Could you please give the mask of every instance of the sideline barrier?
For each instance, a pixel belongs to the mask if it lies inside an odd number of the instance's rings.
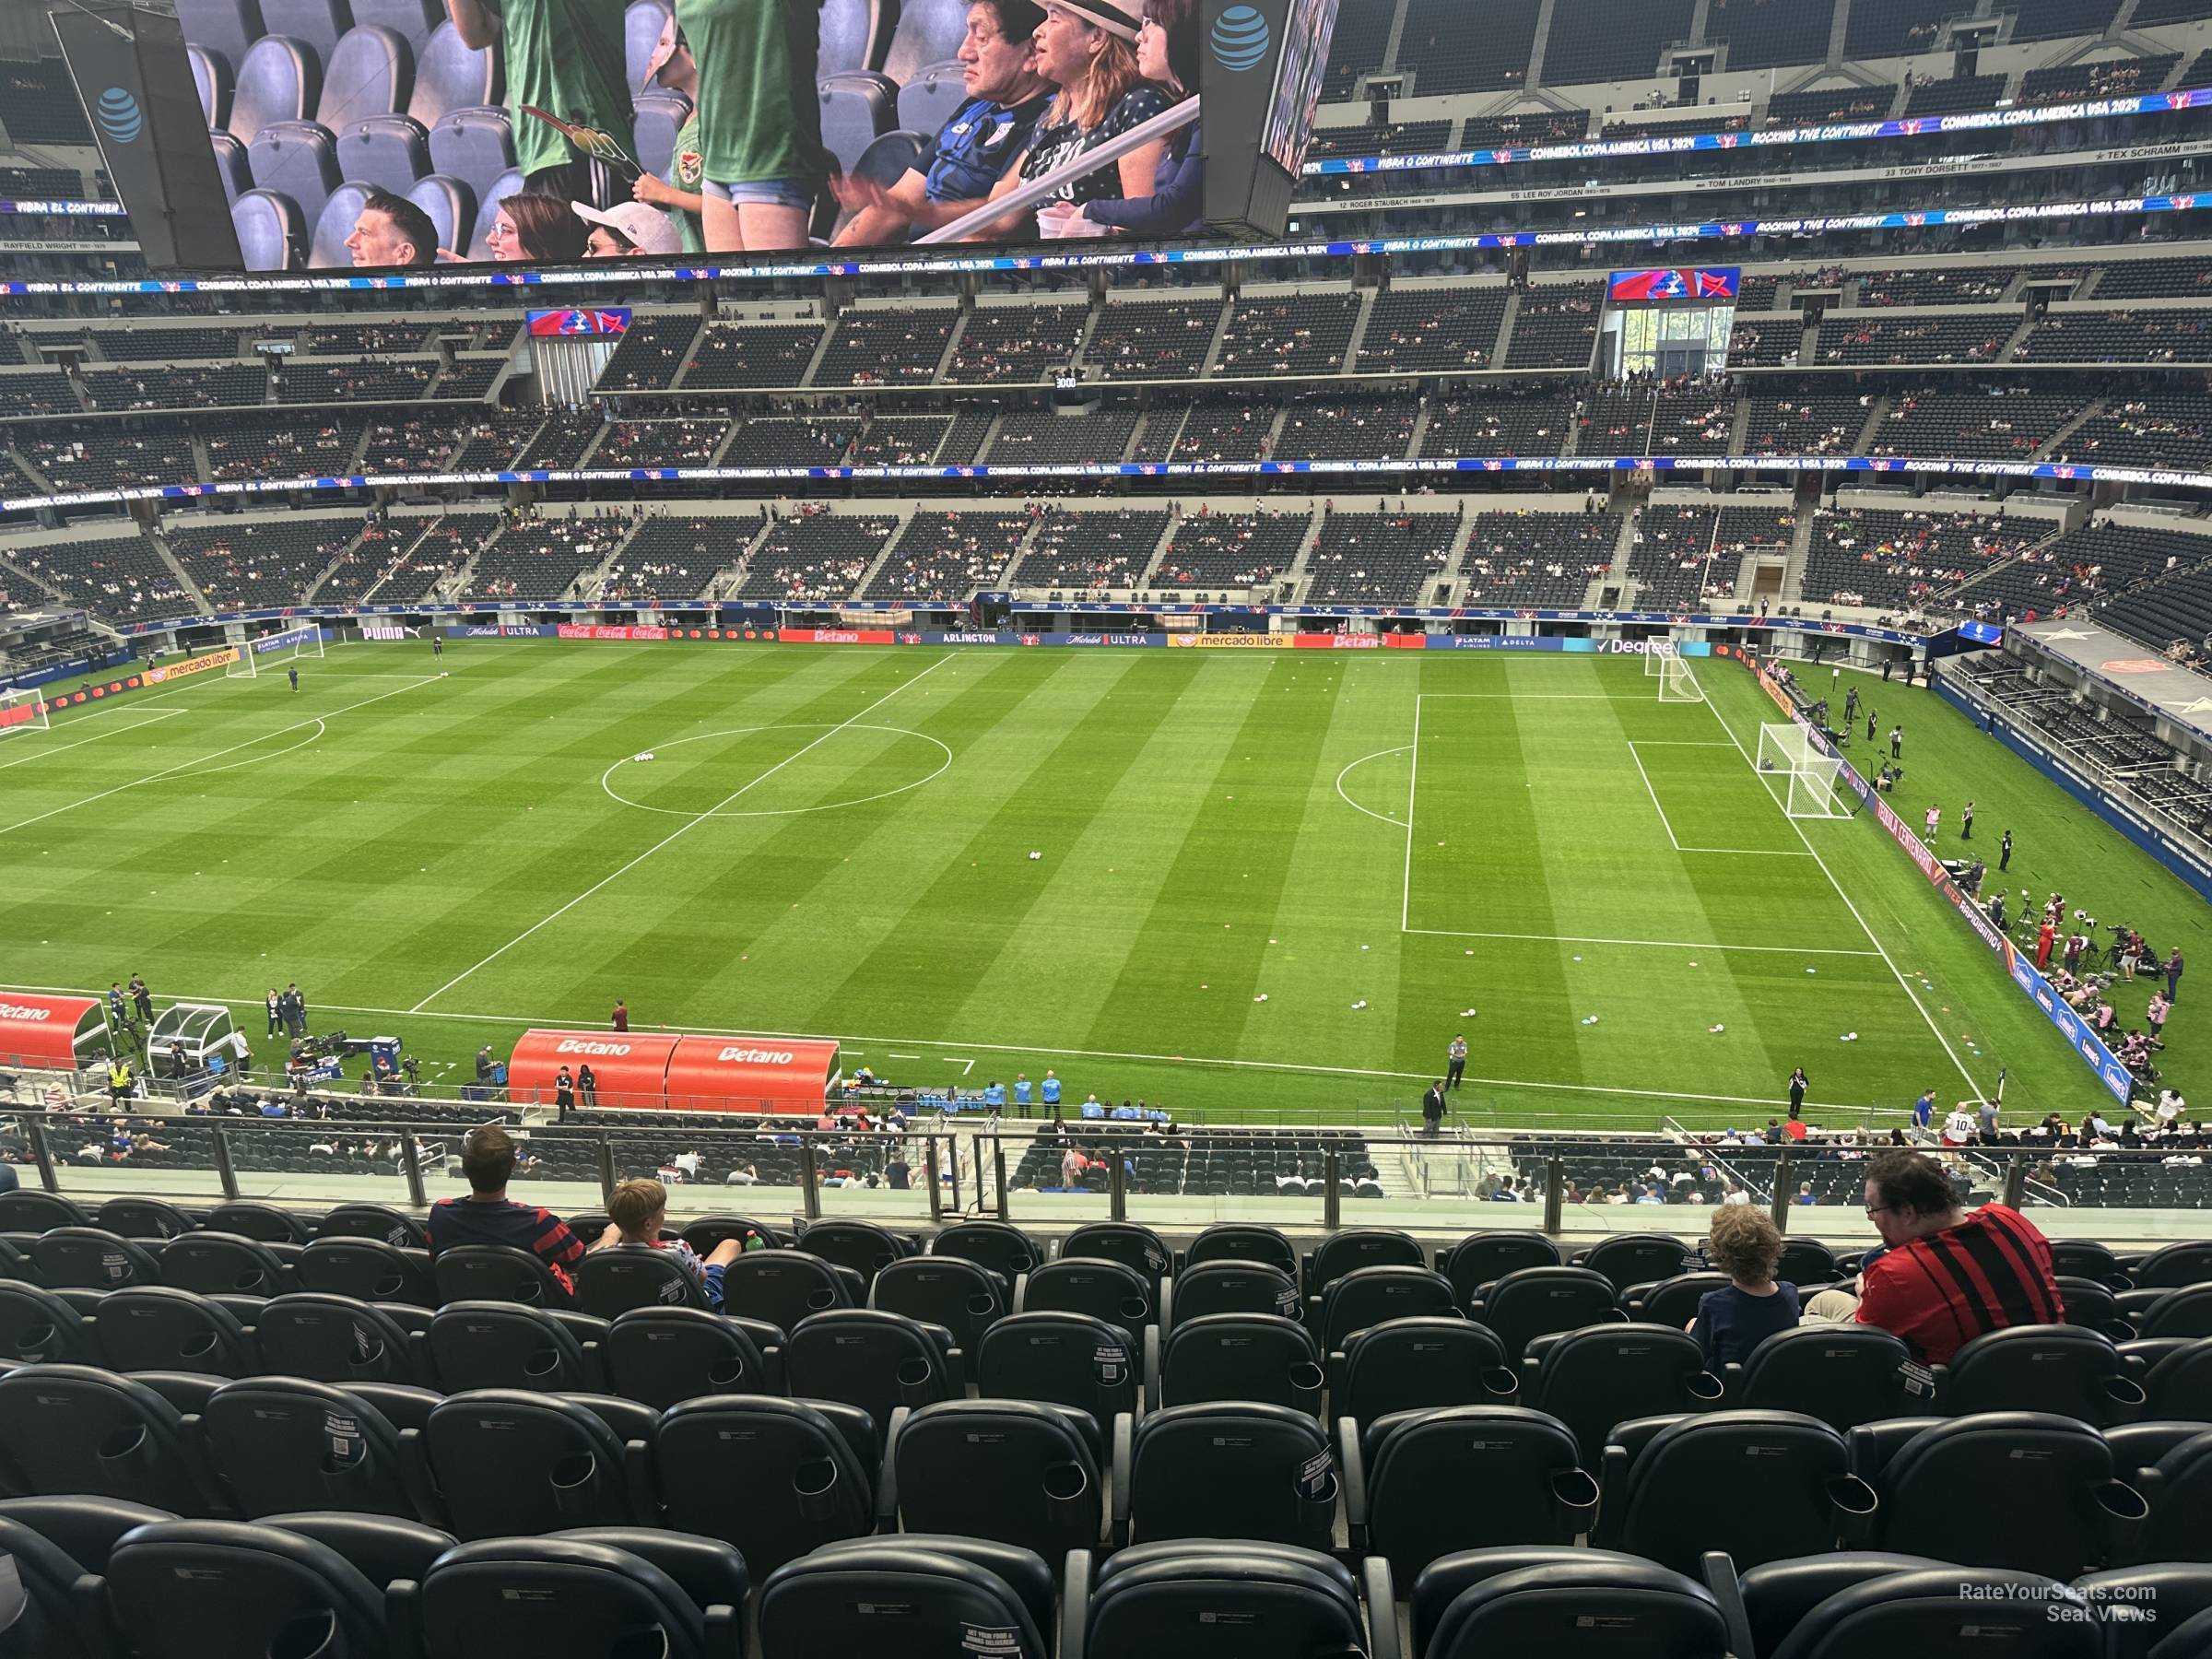
[[[658,1111],[819,1113],[829,1088],[841,1074],[837,1041],[766,1036],[745,1037],[687,1035],[679,1032],[529,1030],[516,1042],[508,1069],[507,1096],[512,1103],[555,1104],[559,1073],[589,1065],[594,1073],[594,1108]]]
[[[1736,654],[1756,676],[1759,685],[1794,724],[1804,729],[1816,750],[1839,763],[1841,776],[1877,822],[1910,858],[1963,921],[2000,959],[2013,983],[2062,1032],[2070,1046],[2114,1098],[2124,1104],[2132,1095],[2133,1077],[2030,959],[1989,919],[1978,903],[1953,883],[1936,854],[1892,811],[1885,798],[1818,730],[1803,717],[1784,688],[1748,654],[1727,650],[1724,654]]]
[[[663,640],[688,642],[710,638],[731,642],[922,646],[960,645],[1030,648],[1078,647],[1359,651],[1385,649],[1486,650],[1598,654],[1643,654],[1647,641],[1582,637],[1393,633],[1233,631],[1173,633],[1018,633],[1006,630],[964,632],[830,629],[686,629],[672,628],[593,628],[544,626],[447,627],[445,637],[593,640]],[[1692,657],[1711,656],[1714,648],[1709,641],[1672,641],[1673,653]]]

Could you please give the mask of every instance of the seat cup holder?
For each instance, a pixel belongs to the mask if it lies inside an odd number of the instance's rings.
[[[147,1428],[142,1423],[132,1423],[120,1426],[104,1438],[98,1450],[98,1457],[104,1462],[144,1459],[149,1449],[149,1437]]]
[[[1085,1502],[1091,1485],[1088,1474],[1078,1462],[1069,1461],[1050,1465],[1044,1472],[1043,1487],[1048,1507],[1058,1519],[1070,1520],[1080,1519],[1088,1506]]]
[[[1562,1522],[1578,1533],[1587,1532],[1590,1520],[1594,1517],[1600,1496],[1597,1482],[1589,1473],[1578,1467],[1555,1473],[1550,1482],[1555,1511]]]
[[[558,1349],[548,1347],[534,1352],[524,1366],[525,1373],[533,1379],[558,1377],[562,1368],[561,1355]]]
[[[2147,1402],[2147,1392],[2133,1378],[2122,1375],[2110,1375],[2100,1380],[2100,1384],[2106,1396],[2115,1406],[2127,1411],[2139,1411]]]
[[[1326,1372],[1321,1365],[1312,1360],[1294,1362],[1288,1369],[1288,1382],[1294,1392],[1304,1394],[1319,1394],[1326,1384]]]
[[[1828,1482],[1828,1499],[1836,1514],[1839,1533],[1848,1548],[1866,1547],[1874,1536],[1879,1510],[1879,1496],[1866,1481],[1855,1476],[1841,1476]]]
[[[578,1491],[592,1484],[597,1471],[597,1461],[591,1453],[580,1452],[566,1454],[557,1460],[549,1475],[549,1483],[558,1493],[565,1494]]]
[[[2144,1494],[2124,1481],[2114,1480],[2099,1485],[2094,1490],[2093,1496],[2101,1512],[2113,1524],[2124,1528],[2138,1527],[2149,1515],[2149,1505]]]
[[[836,1464],[829,1457],[800,1463],[793,1472],[793,1489],[801,1516],[808,1521],[819,1523],[833,1520],[839,1512],[838,1490],[840,1480]]]
[[[837,1296],[834,1289],[825,1286],[816,1288],[808,1292],[806,1299],[807,1307],[815,1311],[825,1311],[837,1306]]]
[[[989,1317],[997,1311],[998,1302],[996,1298],[987,1293],[978,1292],[967,1297],[965,1305],[968,1312],[978,1319]]]
[[[936,1396],[933,1384],[936,1376],[936,1369],[927,1359],[917,1356],[911,1356],[900,1360],[894,1375],[902,1398],[910,1405],[930,1404]]]
[[[747,1375],[747,1363],[741,1356],[733,1356],[712,1362],[707,1369],[707,1378],[715,1392],[739,1392],[739,1385],[745,1382]]]
[[[1496,1367],[1484,1370],[1480,1378],[1480,1384],[1487,1394],[1496,1398],[1511,1398],[1518,1394],[1519,1377],[1510,1367]]]
[[[1718,1404],[1724,1397],[1725,1386],[1722,1379],[1712,1372],[1701,1371],[1691,1374],[1685,1381],[1685,1390],[1694,1403],[1703,1406]]]

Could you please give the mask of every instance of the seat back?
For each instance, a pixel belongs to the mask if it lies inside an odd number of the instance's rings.
[[[1626,1653],[1681,1659],[1704,1659],[1728,1652],[1729,1634],[1719,1606],[1704,1585],[1658,1565],[1613,1552],[1538,1547],[1472,1550],[1437,1559],[1417,1579],[1412,1598],[1416,1650],[1430,1659],[1473,1659],[1496,1653],[1544,1653],[1547,1659],[1590,1659]]]
[[[1218,1313],[1179,1322],[1161,1345],[1159,1394],[1164,1404],[1188,1406],[1218,1401],[1257,1401],[1317,1417],[1327,1378],[1322,1348],[1311,1332],[1294,1321],[1277,1314]]]
[[[1353,1228],[1329,1235],[1315,1247],[1307,1268],[1304,1288],[1308,1298],[1322,1298],[1333,1281],[1356,1270],[1377,1266],[1425,1266],[1426,1258],[1419,1245],[1409,1235],[1392,1230],[1374,1228]]]
[[[880,68],[900,10],[900,6],[880,0],[824,0],[818,18],[818,72],[824,75],[843,71],[873,71]]]
[[[1576,1441],[1568,1426],[1543,1413],[1510,1406],[1468,1406],[1394,1414],[1367,1425],[1364,1437],[1371,1548],[1390,1560],[1394,1577],[1408,1584],[1427,1563],[1453,1552],[1512,1544],[1568,1544],[1593,1524],[1600,1494],[1594,1479],[1579,1466]],[[1466,1501],[1475,1490],[1483,1494],[1480,1503]]]
[[[177,12],[186,41],[221,55],[233,69],[242,61],[250,43],[264,32],[265,27],[257,0],[180,0]]]
[[[968,100],[962,65],[956,60],[933,62],[900,82],[896,115],[900,127],[933,138]]]
[[[23,1522],[0,1514],[0,1555],[12,1583],[15,1604],[0,1641],[9,1654],[23,1659],[100,1659],[112,1643],[99,1604],[85,1593],[88,1570],[56,1543]]]
[[[96,1216],[96,1226],[126,1238],[166,1240],[194,1230],[194,1222],[182,1210],[163,1201],[141,1198],[114,1198],[102,1203]]]
[[[429,1350],[439,1383],[449,1393],[492,1388],[575,1391],[590,1388],[595,1379],[581,1342],[571,1327],[545,1310],[501,1302],[467,1301],[446,1304],[430,1318]]]
[[[1279,1268],[1256,1262],[1218,1260],[1186,1267],[1174,1280],[1171,1316],[1174,1324],[1212,1313],[1230,1312],[1275,1314],[1293,1319],[1300,1318],[1302,1310],[1294,1277]]]
[[[1777,1659],[1802,1659],[1807,1654],[1843,1655],[1940,1653],[1953,1642],[1968,1640],[1976,1650],[2002,1653],[2022,1659],[2104,1659],[2103,1617],[2064,1583],[2025,1572],[1983,1570],[1913,1559],[1873,1556],[1769,1564],[1747,1574],[1742,1587],[1755,1625],[1777,1632]],[[1830,1578],[1850,1581],[1808,1605],[1813,1590]],[[1859,1566],[1861,1559],[1896,1564],[1869,1569]],[[1790,1582],[1794,1575],[1813,1581],[1804,1589]]]
[[[419,1371],[410,1337],[387,1312],[359,1299],[304,1291],[276,1298],[265,1305],[254,1324],[255,1344],[266,1372],[338,1384],[352,1382],[413,1382]]]
[[[2017,1326],[1988,1332],[1969,1341],[1957,1351],[1938,1383],[1937,1403],[1947,1415],[1958,1417],[1990,1411],[2051,1412],[2103,1427],[2139,1416],[2146,1392],[2126,1371],[2126,1364],[2111,1340],[2097,1331],[2065,1324]]]
[[[0,1281],[0,1359],[27,1363],[84,1363],[89,1359],[89,1335],[76,1307],[50,1289],[13,1280]]]
[[[352,25],[351,8],[347,0],[260,0],[264,26],[272,33],[287,35],[307,43],[324,65],[331,65],[336,44]]]
[[[251,145],[255,135],[266,126],[279,123],[305,120],[317,106],[321,96],[320,63],[309,48],[294,38],[268,33],[252,42],[235,70],[228,129],[241,144]]]
[[[360,1239],[378,1241],[395,1248],[428,1249],[428,1234],[420,1219],[394,1207],[369,1203],[350,1203],[336,1206],[324,1214],[312,1230],[315,1240]]]
[[[634,1309],[666,1306],[706,1308],[704,1290],[674,1254],[644,1244],[611,1246],[591,1250],[576,1270],[575,1305],[585,1313],[610,1320]]]
[[[248,143],[248,162],[256,188],[288,199],[298,206],[304,223],[316,228],[331,195],[340,188],[335,140],[329,132],[312,122],[276,124],[261,129]]]
[[[1125,1332],[1134,1343],[1145,1326],[1156,1322],[1155,1284],[1136,1269],[1104,1258],[1065,1258],[1031,1269],[1022,1286],[1021,1311],[1074,1312],[1099,1319]]]
[[[860,1536],[872,1531],[878,1438],[866,1412],[839,1404],[762,1395],[736,1395],[682,1402],[664,1413],[655,1439],[655,1471],[666,1524],[674,1530],[722,1539],[739,1548],[755,1580],[832,1540]]]
[[[30,1244],[29,1254],[46,1285],[57,1288],[79,1288],[103,1290],[160,1282],[160,1271],[155,1256],[135,1241],[89,1226],[59,1226],[41,1234]]]
[[[1331,1407],[1334,1417],[1351,1418],[1363,1426],[1394,1413],[1453,1406],[1512,1404],[1518,1383],[1494,1332],[1458,1317],[1400,1318],[1357,1332],[1343,1344],[1343,1360]]]
[[[1348,1569],[1322,1552],[1243,1541],[1218,1545],[1186,1541],[1140,1546],[1116,1552],[1096,1570],[1088,1611],[1086,1652],[1100,1655],[1179,1655],[1197,1651],[1192,1632],[1202,1630],[1208,1659],[1268,1659],[1279,1653],[1326,1654],[1371,1652],[1361,1616],[1359,1590]]]
[[[439,1304],[478,1300],[505,1301],[545,1307],[570,1306],[571,1291],[535,1252],[502,1245],[465,1245],[441,1250],[432,1259],[432,1279]]]
[[[1696,1251],[1670,1234],[1641,1233],[1609,1237],[1584,1253],[1577,1264],[1607,1277],[1618,1292],[1632,1285],[1653,1282],[1700,1269]]]
[[[1038,1241],[1025,1231],[1007,1223],[986,1220],[970,1220],[943,1229],[931,1243],[930,1254],[963,1258],[998,1274],[1010,1287],[1020,1275],[1030,1272],[1045,1261],[1045,1253]]]
[[[1141,1366],[1124,1331],[1082,1314],[1038,1312],[1014,1315],[993,1325],[969,1357],[968,1371],[983,1398],[1031,1400],[1085,1411],[1107,1432],[1115,1414],[1135,1411]]]
[[[2158,1498],[2149,1531],[2137,1551],[2145,1560],[2212,1562],[2212,1424],[2199,1423],[2199,1430],[2166,1449],[2156,1464]]]
[[[1450,1282],[1443,1276],[1424,1267],[1392,1265],[1356,1269],[1332,1281],[1322,1295],[1321,1335],[1324,1348],[1335,1352],[1354,1334],[1390,1320],[1457,1315],[1456,1300]]]
[[[2125,1288],[2132,1282],[2109,1247],[2094,1241],[2060,1239],[2050,1241],[2053,1275],[2089,1278],[2111,1288]]]
[[[629,1524],[633,1518],[624,1443],[598,1415],[582,1404],[552,1394],[505,1389],[480,1389],[445,1398],[430,1413],[423,1442],[456,1536],[477,1538],[535,1534],[555,1527]]]
[[[1623,1302],[1632,1321],[1684,1328],[1696,1317],[1700,1300],[1707,1292],[1727,1287],[1731,1282],[1727,1275],[1715,1272],[1686,1273],[1645,1286],[1633,1287],[1623,1293]]]
[[[250,1200],[235,1200],[218,1206],[210,1213],[205,1225],[207,1230],[230,1233],[272,1244],[306,1243],[314,1234],[311,1218],[279,1206]]]
[[[1627,1418],[1702,1410],[1717,1403],[1723,1389],[1719,1379],[1706,1371],[1698,1341],[1679,1329],[1631,1323],[1561,1333],[1545,1348],[1530,1390],[1530,1405],[1570,1424],[1583,1449],[1585,1467],[1595,1469],[1611,1425]]]
[[[252,178],[245,146],[228,131],[211,130],[208,135],[209,147],[225,191],[227,202],[234,207],[241,197],[252,190]]]
[[[2203,1416],[2206,1399],[2212,1399],[2212,1338],[2193,1340],[2162,1355],[2151,1366],[2146,1381],[2146,1417],[2156,1418]]]
[[[905,1655],[948,1655],[977,1652],[975,1632],[989,1631],[987,1651],[1005,1659],[1049,1659],[1049,1610],[1041,1618],[1030,1599],[1041,1586],[1049,1609],[1051,1569],[1030,1551],[981,1540],[924,1535],[854,1540],[790,1562],[772,1574],[758,1596],[761,1659],[798,1659],[802,1655],[872,1653],[882,1643]]]
[[[1746,1409],[1798,1411],[1841,1430],[1901,1415],[1908,1408],[1901,1371],[1910,1356],[1902,1342],[1890,1333],[1869,1326],[1811,1322],[1765,1337],[1744,1362],[1734,1402]]]
[[[723,1317],[699,1308],[653,1307],[634,1309],[615,1317],[602,1347],[610,1386],[620,1395],[664,1410],[684,1400],[706,1396],[772,1392],[770,1366],[748,1323]]]
[[[436,0],[351,0],[351,13],[356,25],[374,25],[394,30],[408,42],[411,53],[417,58],[445,15]]]
[[[2212,1285],[2197,1285],[2170,1289],[2144,1312],[2140,1334],[2146,1337],[2181,1336],[2194,1338],[2212,1335]]]
[[[90,1226],[93,1220],[75,1200],[26,1186],[0,1194],[0,1231],[41,1233],[53,1229]]]
[[[1250,1403],[1217,1403],[1166,1407],[1137,1420],[1133,1440],[1128,1512],[1133,1542],[1171,1538],[1240,1538],[1326,1548],[1333,1535],[1337,1484],[1328,1437],[1313,1418],[1284,1406]]]
[[[1474,1312],[1477,1318],[1497,1334],[1510,1362],[1517,1364],[1528,1343],[1537,1335],[1572,1330],[1617,1319],[1613,1282],[1591,1269],[1571,1266],[1521,1268],[1499,1279]]]
[[[360,1398],[327,1384],[291,1377],[262,1377],[226,1384],[210,1398],[202,1418],[209,1454],[250,1519],[324,1509],[418,1519],[418,1508],[402,1477],[398,1431],[383,1415]]]
[[[291,1273],[267,1243],[241,1235],[203,1230],[180,1236],[164,1246],[159,1267],[160,1282],[171,1287],[205,1295],[235,1294],[272,1297],[291,1288]]]
[[[1803,1288],[1816,1288],[1833,1284],[1841,1276],[1833,1250],[1820,1240],[1794,1238],[1786,1240],[1775,1271],[1778,1280],[1793,1283]]]
[[[338,133],[337,156],[341,175],[350,182],[373,185],[404,196],[431,170],[426,135],[404,114],[367,117]]]
[[[385,1652],[384,1594],[331,1549],[309,1537],[276,1527],[219,1521],[170,1521],[137,1528],[117,1544],[107,1568],[109,1600],[126,1641],[136,1653],[166,1659],[237,1659],[237,1655],[287,1653],[306,1631],[321,1638],[320,1653],[373,1656]]]
[[[1459,1306],[1468,1308],[1477,1288],[1524,1267],[1559,1265],[1561,1258],[1557,1243],[1540,1232],[1507,1230],[1472,1234],[1441,1253],[1437,1267],[1452,1284]]]
[[[480,49],[470,48],[448,20],[436,25],[416,60],[416,72],[406,112],[427,130],[436,128],[443,119],[462,110],[488,109],[500,103],[502,94],[500,53],[496,48]]]
[[[916,1406],[958,1396],[961,1384],[947,1362],[948,1334],[905,1316],[878,1310],[844,1308],[816,1314],[800,1322],[789,1335],[783,1352],[785,1381],[795,1396],[843,1402],[869,1411],[880,1435],[888,1427],[891,1414],[899,1406]]]
[[[904,1422],[893,1449],[902,1524],[909,1532],[939,1532],[1022,1545],[1057,1561],[1069,1550],[1092,1547],[1101,1538],[1105,1492],[1098,1458],[1099,1430],[1088,1414],[1026,1400],[953,1399],[921,1406]]]
[[[1196,1236],[1183,1256],[1185,1268],[1194,1268],[1206,1263],[1227,1262],[1265,1265],[1278,1269],[1297,1286],[1301,1269],[1297,1252],[1288,1238],[1276,1229],[1259,1224],[1230,1222],[1207,1227]]]
[[[641,169],[660,176],[666,176],[674,152],[676,137],[692,112],[690,100],[678,92],[653,89],[635,96],[632,124],[633,152]]]
[[[348,29],[325,59],[325,75],[316,120],[335,134],[369,118],[398,114],[408,107],[413,77],[413,49],[404,37],[393,29],[373,25],[360,25]]]
[[[182,1514],[206,1512],[220,1502],[179,1412],[156,1391],[118,1373],[84,1366],[56,1364],[24,1367],[0,1376],[0,1483],[18,1494],[97,1494],[143,1503]]]
[[[639,1553],[590,1540],[596,1535],[587,1532],[551,1537],[501,1537],[465,1545],[437,1559],[422,1584],[421,1598],[429,1659],[475,1659],[488,1653],[569,1652],[612,1654],[649,1651],[666,1659],[705,1659],[711,1652],[704,1610],[671,1575]],[[644,1537],[627,1529],[612,1535],[647,1547]],[[720,1618],[733,1625],[735,1609],[724,1606]]]
[[[305,1290],[382,1302],[400,1302],[427,1307],[436,1304],[426,1256],[418,1251],[413,1254],[379,1238],[325,1235],[306,1245],[293,1265],[293,1279]]]
[[[2128,1271],[2135,1288],[2169,1288],[2212,1282],[2212,1241],[2196,1240],[2170,1244],[2149,1253]]]
[[[1933,1424],[1912,1435],[1871,1480],[1882,1500],[1877,1541],[1882,1548],[2069,1580],[2112,1559],[2139,1534],[2146,1507],[2140,1494],[2118,1481],[2111,1450],[2100,1432],[2083,1423],[2046,1414],[2006,1410]],[[1870,1431],[1861,1428],[1852,1435],[1854,1466],[1871,1466],[1859,1446]],[[1976,1502],[1962,1507],[1955,1500],[1963,1491],[1976,1494]]]
[[[1118,1262],[1140,1274],[1157,1289],[1159,1281],[1169,1271],[1172,1254],[1158,1233],[1149,1228],[1132,1223],[1106,1221],[1085,1224],[1075,1229],[1061,1241],[1058,1258],[1102,1259]]]
[[[669,0],[630,0],[624,12],[625,84],[634,89],[645,86],[649,65],[672,8]]]
[[[227,1377],[247,1374],[254,1368],[255,1351],[238,1318],[227,1308],[192,1292],[158,1286],[138,1286],[112,1291],[102,1298],[92,1324],[92,1350],[95,1363],[116,1371],[172,1371],[202,1372]]]
[[[1617,1442],[1606,1448],[1604,1518],[1598,1542],[1689,1573],[1705,1551],[1723,1550],[1742,1569],[1769,1561],[1833,1550],[1840,1535],[1869,1530],[1875,1514],[1872,1490],[1847,1475],[1847,1449],[1841,1432],[1811,1418],[1787,1412],[1738,1410],[1668,1419],[1647,1438],[1637,1421],[1619,1426],[1632,1451]]]
[[[851,1307],[853,1301],[845,1281],[833,1265],[816,1256],[798,1251],[765,1250],[743,1255],[724,1267],[723,1288],[724,1312],[765,1321],[790,1333],[812,1314]]]
[[[944,1326],[954,1333],[963,1348],[972,1348],[988,1330],[1007,1314],[1010,1281],[990,1269],[961,1257],[935,1255],[900,1258],[882,1267],[874,1277],[868,1295],[869,1306]]]
[[[890,1264],[914,1254],[913,1245],[885,1228],[872,1223],[851,1220],[825,1220],[806,1228],[797,1248],[859,1274],[865,1283],[872,1285],[877,1274]],[[660,5],[661,0],[637,0],[631,9]]]
[[[418,181],[406,194],[407,199],[430,216],[441,247],[453,249],[468,235],[476,217],[475,194],[465,182],[438,172]]]

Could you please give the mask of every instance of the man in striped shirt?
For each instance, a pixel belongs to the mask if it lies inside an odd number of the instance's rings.
[[[1964,1343],[1989,1331],[2016,1325],[2061,1323],[2063,1312],[2047,1239],[2018,1211],[1994,1203],[1966,1212],[1940,1164],[1923,1153],[1897,1149],[1876,1157],[1867,1166],[1865,1204],[1886,1249],[1865,1271],[1855,1321],[1891,1331],[1925,1364],[1946,1364]]]
[[[534,1252],[565,1288],[574,1289],[569,1270],[585,1254],[585,1246],[560,1219],[544,1208],[510,1202],[505,1193],[516,1163],[516,1145],[502,1126],[495,1123],[472,1129],[462,1142],[462,1164],[472,1189],[470,1197],[444,1199],[432,1206],[426,1224],[431,1255],[459,1245],[500,1245]]]

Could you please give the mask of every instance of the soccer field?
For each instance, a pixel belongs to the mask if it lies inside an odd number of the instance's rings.
[[[396,1033],[446,1081],[531,1024],[601,1026],[620,995],[639,1026],[830,1035],[893,1080],[971,1087],[1057,1070],[1070,1100],[1141,1098],[1187,1117],[1389,1122],[1438,1073],[1454,1030],[1473,1046],[1461,1109],[1477,1123],[1723,1124],[1766,1117],[1801,1063],[1817,1120],[1854,1123],[1933,1088],[1947,1103],[2010,1068],[2007,1112],[2081,1111],[2105,1096],[1887,839],[1863,821],[1793,823],[1750,762],[1771,706],[1735,664],[1697,662],[1708,702],[1662,704],[1639,658],[1461,653],[919,649],[488,641],[337,647],[287,681],[206,678],[73,713],[0,747],[0,931],[11,985],[96,989],[140,971],[159,996],[231,1000],[255,1037],[263,989],[298,981],[321,1029]],[[1932,694],[1873,685],[1912,728],[1908,762],[1969,738]],[[2006,757],[2025,812],[2139,858]]]

